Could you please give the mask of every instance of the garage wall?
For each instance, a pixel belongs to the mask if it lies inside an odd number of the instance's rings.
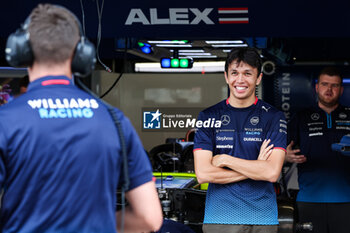
[[[186,134],[187,130],[179,130],[175,132],[149,132],[142,131],[142,108],[148,107],[157,108],[206,108],[228,97],[227,88],[223,73],[205,74],[149,74],[129,73],[123,75],[116,87],[103,99],[122,110],[127,117],[131,120],[145,147],[148,151],[157,145],[165,143],[166,138],[184,138]],[[120,74],[113,74],[102,71],[95,71],[92,78],[93,82],[92,85],[95,89],[95,93],[104,93],[113,83]]]

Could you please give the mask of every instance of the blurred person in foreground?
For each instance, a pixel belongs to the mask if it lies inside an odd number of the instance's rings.
[[[123,182],[122,167],[123,159],[119,133],[105,104],[73,85],[72,74],[73,61],[78,54],[77,43],[88,43],[82,38],[79,20],[67,9],[56,5],[40,4],[31,13],[22,30],[27,33],[34,58],[28,69],[30,83],[27,92],[0,108],[0,183],[3,189],[1,209],[1,232],[51,232],[61,232],[116,233],[124,223],[124,232],[147,232],[159,229],[162,222],[162,214],[152,174],[150,163],[139,139],[129,120],[117,108],[113,110],[120,123],[125,142],[130,185],[126,193],[126,198],[129,204],[126,208],[125,217],[116,211],[116,195],[118,184]],[[11,48],[5,51],[11,53]]]

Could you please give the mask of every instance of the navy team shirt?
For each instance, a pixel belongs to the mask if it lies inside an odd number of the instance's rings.
[[[334,111],[329,114],[324,111],[316,105],[311,108],[300,111],[292,118],[288,125],[288,141],[292,140],[300,147],[301,153],[306,156],[307,160],[305,163],[298,164],[298,175],[299,191],[297,197],[297,201],[302,202],[325,203],[339,203],[350,202],[350,156],[346,156],[337,151],[332,151],[331,147],[332,143],[339,143],[343,136],[350,133],[350,108],[339,105]]]
[[[239,158],[250,160],[257,160],[261,145],[264,139],[271,139],[271,144],[274,144],[274,148],[285,150],[286,146],[286,132],[287,128],[285,119],[283,113],[277,110],[272,106],[256,98],[255,103],[247,108],[235,108],[230,105],[228,100],[222,101],[215,105],[206,109],[199,114],[198,119],[204,121],[211,118],[222,121],[221,127],[217,128],[199,128],[195,135],[194,146],[194,150],[208,150],[213,152],[213,156],[220,154],[227,154]],[[276,197],[272,183],[267,181],[258,181],[250,179],[227,184],[218,184],[210,183],[207,191],[204,224],[236,224],[259,225],[274,225],[278,224],[278,218]]]
[[[74,86],[69,78],[62,76],[40,78],[29,84],[28,92],[0,108],[0,184],[4,191],[1,206],[1,232],[52,233],[82,233],[116,233],[116,228],[115,214],[116,210],[116,191],[120,178],[122,159],[118,132],[105,106],[88,94]],[[121,123],[126,141],[130,179],[130,190],[152,180],[152,170],[146,154],[137,135],[130,122],[119,110],[115,109],[116,114]]]

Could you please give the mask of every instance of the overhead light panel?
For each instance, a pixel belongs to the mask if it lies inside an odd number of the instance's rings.
[[[205,41],[206,43],[211,45],[212,47],[217,48],[223,48],[228,47],[226,48],[241,47],[248,47],[248,45],[242,40],[213,40],[211,41]],[[224,50],[224,52],[229,52],[228,50]]]
[[[204,41],[208,44],[242,44],[245,42],[242,40],[224,40],[226,41],[222,40],[217,40],[215,41]]]
[[[151,40],[147,41],[147,42],[154,45],[154,46],[161,47],[192,47],[191,42],[190,44],[188,40]]]
[[[157,44],[154,46],[161,47],[192,47],[192,45],[190,44]]]
[[[200,53],[190,52],[179,52],[179,55],[184,55],[189,56],[193,55],[193,56],[197,55],[208,56],[213,54],[210,53],[202,53],[198,52]]]
[[[217,55],[192,55],[190,56],[187,57],[196,58],[217,58]]]
[[[212,44],[211,46],[215,48],[224,47],[248,47],[248,45],[246,44]]]
[[[155,44],[186,44],[190,41],[186,40],[160,40],[158,41],[147,41],[148,43]]]
[[[197,53],[195,52],[202,53],[205,51],[202,49],[181,49],[177,51],[180,52],[185,52],[183,53],[190,52],[194,52]],[[175,51],[171,49],[168,51],[173,52]]]

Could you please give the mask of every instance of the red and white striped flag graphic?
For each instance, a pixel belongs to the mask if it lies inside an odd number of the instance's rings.
[[[248,13],[248,9],[247,7],[245,8],[218,8],[219,20],[219,24],[245,24],[249,23]]]

